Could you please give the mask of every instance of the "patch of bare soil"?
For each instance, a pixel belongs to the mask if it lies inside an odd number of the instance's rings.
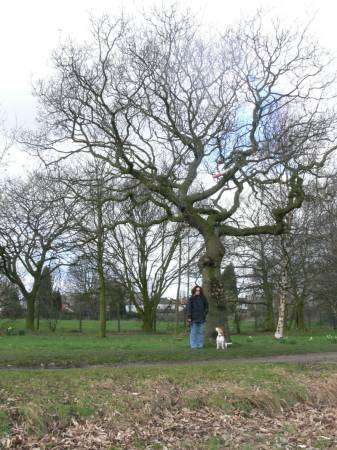
[[[147,362],[131,362],[96,364],[82,364],[78,363],[74,364],[70,363],[62,364],[52,362],[48,363],[43,363],[33,366],[0,365],[0,370],[41,370],[54,369],[85,368],[98,368],[131,367],[152,367],[166,365],[182,365],[186,364],[193,365],[200,365],[214,363],[246,363],[250,363],[254,364],[259,363],[276,363],[280,362],[299,363],[330,362],[337,362],[337,352],[321,352],[317,353],[312,353],[285,355],[278,355],[258,357],[251,357],[247,358],[239,357],[232,357],[224,359],[196,360],[190,360]]]

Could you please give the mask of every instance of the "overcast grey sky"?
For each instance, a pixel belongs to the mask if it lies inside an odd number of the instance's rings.
[[[2,68],[0,74],[0,104],[7,113],[10,123],[16,118],[20,124],[27,126],[33,123],[35,112],[31,92],[32,80],[47,74],[50,53],[60,40],[68,36],[80,39],[88,35],[88,17],[90,13],[98,16],[104,12],[113,13],[122,7],[127,11],[136,12],[155,4],[167,5],[175,2],[168,0],[164,1],[118,0],[60,0],[53,2],[42,0],[4,0],[1,4],[0,51],[2,62]],[[234,0],[184,0],[181,4],[189,7],[199,15],[201,19],[221,26],[236,20],[241,16],[250,14],[260,7],[272,9],[275,13],[289,23],[299,20],[304,22],[315,14],[312,29],[324,46],[337,45],[336,40],[337,5],[333,0]]]
[[[115,14],[122,8],[128,12],[137,14],[143,9],[148,9],[153,5],[167,5],[177,3],[194,11],[201,20],[219,27],[237,20],[242,16],[250,15],[259,8],[270,10],[290,25],[295,22],[305,23],[314,18],[311,28],[312,32],[323,45],[337,52],[337,7],[334,0],[194,0],[186,0],[179,2],[167,0],[59,0],[54,2],[43,0],[3,0],[1,3],[0,50],[2,65],[0,73],[0,107],[7,115],[9,127],[16,123],[25,127],[34,127],[35,105],[31,92],[33,80],[48,75],[48,61],[52,50],[62,40],[69,36],[80,40],[88,36],[89,14],[99,16],[104,12]]]

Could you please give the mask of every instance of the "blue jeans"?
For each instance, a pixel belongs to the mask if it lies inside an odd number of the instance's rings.
[[[192,349],[197,348],[202,348],[203,346],[204,330],[205,326],[205,322],[196,322],[192,321],[191,323],[190,334],[190,345]]]

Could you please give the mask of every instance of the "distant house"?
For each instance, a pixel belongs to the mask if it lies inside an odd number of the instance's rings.
[[[239,310],[242,312],[247,312],[249,308],[249,305],[244,302],[248,299],[245,297],[240,297],[238,298],[239,304]]]
[[[166,297],[162,297],[164,298],[161,298],[159,303],[157,307],[157,311],[162,312],[168,312],[175,309],[175,299],[170,298]]]
[[[62,304],[62,308],[61,310],[62,312],[73,313],[75,312],[73,308],[72,308],[70,304],[63,302]]]
[[[162,297],[157,307],[157,312],[160,313],[170,313],[175,311],[175,309],[176,299],[168,297]],[[126,305],[126,310],[128,313],[133,312],[131,313],[136,313],[137,311],[135,306],[131,303],[130,303]],[[185,306],[181,300],[179,303],[179,311],[183,311],[185,308]],[[139,298],[139,304],[141,305],[142,303],[141,298]]]

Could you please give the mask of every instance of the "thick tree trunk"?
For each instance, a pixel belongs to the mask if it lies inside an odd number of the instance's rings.
[[[42,269],[44,260],[43,257],[38,265],[38,269],[35,274],[34,284],[31,291],[27,293],[26,289],[20,289],[27,303],[26,324],[26,328],[33,331],[35,328],[35,307],[37,296],[40,286]]]
[[[209,303],[209,311],[206,324],[206,335],[210,337],[214,336],[216,326],[223,326],[225,334],[226,340],[230,340],[230,335],[229,331],[227,307],[224,289],[221,277],[221,263],[224,256],[225,252],[222,242],[216,234],[205,236],[206,251],[199,261],[199,265],[203,279],[203,288]]]
[[[155,298],[150,298],[145,290],[142,292],[143,300],[143,308],[140,312],[142,321],[142,330],[147,333],[151,333],[155,331],[156,308],[157,303]]]
[[[147,319],[149,318],[144,318],[143,321],[142,330],[146,333],[152,333],[154,331],[153,326],[153,320]]]
[[[142,322],[143,320],[142,327],[143,331],[147,333],[152,333],[154,330],[154,319],[153,310],[152,312],[151,308],[144,308],[144,313],[142,317]]]
[[[33,331],[34,329],[34,318],[35,300],[35,296],[31,295],[29,295],[26,297],[27,305],[26,324],[26,328]]]

